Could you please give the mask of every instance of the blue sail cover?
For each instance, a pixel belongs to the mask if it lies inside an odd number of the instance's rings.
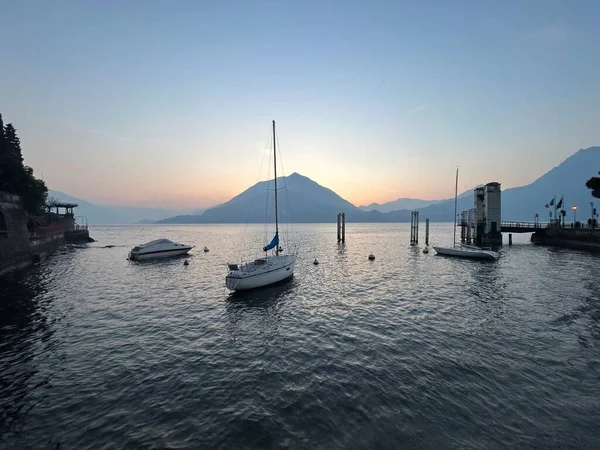
[[[267,251],[276,247],[279,243],[279,237],[277,232],[271,242],[267,245],[263,247],[263,251]]]

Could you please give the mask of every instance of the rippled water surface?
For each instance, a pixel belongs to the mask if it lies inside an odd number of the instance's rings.
[[[262,226],[159,226],[95,227],[90,234],[99,241],[84,248],[62,248],[40,265],[12,279],[0,280],[0,447],[9,449],[290,448],[326,449],[407,448],[598,448],[600,444],[600,257],[584,253],[530,245],[527,236],[515,237],[515,245],[502,247],[499,262],[465,261],[421,253],[422,247],[409,247],[409,225],[348,224],[346,245],[337,245],[334,224],[300,225],[295,231],[300,253],[293,281],[249,294],[231,296],[224,286],[225,262],[239,261],[241,243],[267,243]],[[132,246],[163,236],[196,245],[185,267],[181,258],[143,263],[128,262],[127,253]],[[433,226],[433,239],[452,242],[451,225]],[[376,261],[366,259],[372,251]]]

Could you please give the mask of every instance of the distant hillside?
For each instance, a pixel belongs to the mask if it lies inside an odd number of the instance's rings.
[[[595,200],[585,185],[586,181],[600,171],[600,147],[591,147],[579,151],[565,160],[559,165],[529,184],[521,187],[511,188],[502,191],[502,220],[509,221],[534,221],[534,214],[539,214],[540,221],[547,221],[550,209],[545,208],[545,204],[550,202],[555,194],[557,203],[564,194],[564,206],[571,219],[572,215],[571,207],[576,204],[581,211],[577,216],[587,219],[590,209],[589,203]],[[454,200],[450,199],[421,209],[420,217],[426,217],[432,220],[444,220],[452,221],[454,210]],[[460,196],[458,202],[458,212],[475,207],[472,191],[469,195]]]
[[[555,194],[557,203],[564,194],[564,208],[567,212],[568,220],[572,220],[573,213],[570,207],[578,205],[577,219],[587,220],[590,216],[590,202],[595,202],[597,209],[600,202],[591,195],[591,191],[585,187],[586,181],[600,171],[600,146],[580,150],[530,184],[525,186],[509,189],[503,192],[502,199],[502,214],[503,220],[512,220],[533,221],[535,212],[539,214],[540,220],[547,221],[550,209],[545,208],[545,204],[551,201]]]
[[[118,206],[107,206],[95,204],[69,195],[60,191],[49,191],[48,196],[53,197],[61,201],[75,203],[79,205],[75,210],[75,214],[79,216],[86,216],[89,224],[104,224],[108,225],[123,224],[131,224],[145,220],[153,222],[177,214],[181,214],[181,211],[171,210],[160,208],[130,207]]]
[[[392,211],[405,209],[412,210],[422,208],[426,206],[440,202],[442,200],[427,200],[408,198],[399,198],[393,201],[380,204],[376,203],[372,203],[366,206],[359,206],[360,209],[364,211],[370,211],[375,210],[384,213]]]

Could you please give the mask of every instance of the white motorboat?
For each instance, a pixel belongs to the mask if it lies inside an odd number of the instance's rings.
[[[264,246],[262,250],[266,253],[272,250],[273,254],[238,264],[228,264],[228,273],[226,277],[226,287],[232,291],[239,291],[252,289],[267,286],[284,280],[293,276],[294,267],[296,260],[296,253],[291,253],[283,255],[279,243],[278,194],[275,121],[273,121],[274,188],[275,218],[275,234],[271,242]]]
[[[168,239],[164,238],[151,241],[147,243],[136,246],[129,252],[129,260],[141,260],[179,256],[188,253],[194,246],[174,242]]]
[[[457,205],[458,177],[458,167],[456,173],[455,194],[454,217],[454,223],[453,246],[449,247],[433,246],[433,247],[437,254],[447,256],[460,257],[465,258],[485,260],[496,260],[499,258],[499,254],[491,250],[469,245],[456,245],[456,227]]]

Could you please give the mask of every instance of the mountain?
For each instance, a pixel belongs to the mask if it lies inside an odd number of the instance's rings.
[[[376,203],[372,203],[366,206],[359,206],[360,210],[367,211],[375,210],[384,213],[392,211],[405,209],[412,210],[422,208],[431,204],[437,203],[442,200],[427,200],[408,198],[399,198],[395,200],[381,204]]]
[[[585,185],[586,181],[597,174],[600,169],[600,146],[580,150],[557,166],[528,185],[505,190],[502,194],[502,220],[527,221],[533,221],[535,212],[539,214],[540,221],[548,221],[550,208],[545,208],[545,204],[549,203],[556,194],[556,203],[564,196],[563,208],[567,213],[567,220],[572,220],[573,215],[572,206],[578,206],[577,219],[586,220],[591,216],[590,202],[594,202],[598,210],[598,200],[591,196],[591,192]]]
[[[75,203],[79,205],[75,210],[75,216],[85,216],[89,224],[104,224],[108,225],[121,224],[130,224],[142,221],[149,221],[151,222],[182,213],[181,211],[171,210],[160,208],[130,207],[120,206],[108,206],[95,204],[69,195],[63,192],[50,190],[48,194],[48,198],[54,198],[63,202]]]
[[[591,147],[586,149],[582,149],[568,158],[560,164],[528,185],[502,190],[502,221],[526,221],[533,222],[535,214],[539,214],[540,221],[548,221],[550,209],[545,208],[545,204],[549,203],[556,194],[556,203],[564,196],[564,203],[563,208],[567,210],[568,220],[572,220],[571,206],[577,205],[579,210],[578,217],[586,220],[590,217],[591,211],[590,202],[595,200],[585,185],[587,180],[598,173],[600,169],[600,147]],[[454,210],[454,200],[451,199],[420,209],[420,218],[429,218],[433,221],[452,221]],[[472,190],[459,196],[457,212],[475,207]]]
[[[286,177],[278,177],[279,218],[281,222],[291,221],[298,222],[332,222],[336,220],[336,213],[341,212],[346,213],[348,220],[366,221],[361,218],[372,216],[361,210],[329,189],[320,185],[308,178],[296,173]],[[207,210],[201,215],[189,215],[174,217],[160,221],[159,223],[244,223],[248,222],[261,223],[267,220],[274,221],[274,184],[273,180],[259,182],[227,202]]]

